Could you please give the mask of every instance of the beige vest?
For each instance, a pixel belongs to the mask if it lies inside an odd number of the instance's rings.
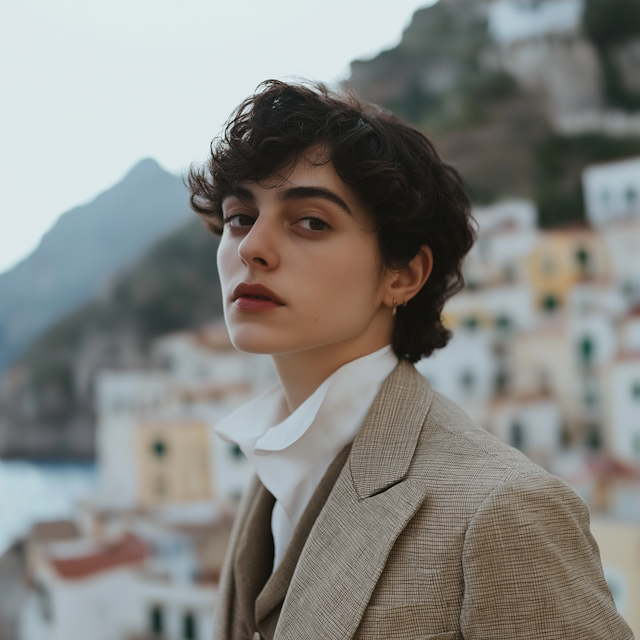
[[[238,533],[237,545],[232,564],[232,581],[234,586],[231,601],[229,640],[253,640],[257,631],[263,640],[272,640],[286,594],[301,553],[310,532],[330,493],[348,457],[351,446],[349,443],[336,457],[324,475],[305,510],[281,561],[272,574],[274,548],[271,527],[271,515],[275,500],[274,496],[259,482]]]

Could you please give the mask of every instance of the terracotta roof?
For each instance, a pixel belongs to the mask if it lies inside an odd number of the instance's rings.
[[[539,391],[526,393],[516,393],[512,394],[506,393],[502,396],[498,396],[493,399],[490,404],[492,408],[503,407],[501,406],[528,404],[540,402],[550,402],[554,403],[557,401],[550,391],[540,390]]]
[[[637,351],[625,351],[619,352],[615,358],[616,363],[617,362],[640,361],[640,351],[636,350]]]
[[[603,452],[603,453],[589,457],[587,463],[589,470],[599,477],[610,480],[629,480],[640,481],[640,467],[629,464],[615,457],[611,453]]]
[[[640,305],[636,305],[628,310],[627,315],[626,313],[625,318],[633,318],[640,317]]]
[[[48,556],[48,560],[60,577],[67,579],[75,579],[84,578],[111,569],[128,565],[135,565],[140,563],[148,556],[148,550],[145,544],[138,538],[131,534],[127,534],[118,541],[103,544],[91,550],[86,550],[73,557],[68,553],[63,557],[56,558],[54,553]]]

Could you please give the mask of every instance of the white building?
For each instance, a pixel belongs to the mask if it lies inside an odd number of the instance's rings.
[[[581,397],[582,385],[576,370],[575,345],[568,340],[566,314],[557,317],[546,319],[539,319],[539,323],[533,330],[516,334],[510,347],[512,355],[512,370],[513,378],[511,386],[512,392],[519,396],[534,396],[538,394],[551,394],[559,404],[565,424],[572,433],[577,436],[581,427],[583,414],[581,405],[575,401]]]
[[[621,323],[619,335],[620,337],[620,347],[622,352],[627,353],[640,353],[640,306],[630,310]]]
[[[208,387],[213,383],[219,385],[248,384],[255,388],[264,388],[274,381],[274,373],[270,357],[243,353],[236,350],[231,343],[226,327],[221,322],[192,331],[185,331],[167,335],[156,340],[152,348],[152,357],[157,364],[169,372],[178,383],[189,388]]]
[[[143,543],[131,535],[123,539],[100,545],[85,537],[43,545],[32,554],[34,560],[30,576],[35,588],[22,613],[21,622],[21,640],[85,640],[90,629],[91,640],[123,640],[143,627],[138,619],[140,612],[137,607],[136,584],[147,550]]]
[[[633,219],[640,220],[640,157],[636,157],[587,167],[583,172],[582,178],[587,218],[595,228],[599,228],[616,221]]]
[[[464,290],[449,300],[444,311],[444,315],[447,326],[455,330],[462,329],[472,330],[476,328],[494,330],[500,337],[514,331],[530,329],[535,321],[535,314],[531,289],[526,283],[505,283],[485,287],[481,289]]]
[[[225,326],[216,325],[196,332],[183,332],[159,339],[153,346],[153,355],[161,370],[116,372],[104,371],[96,378],[97,444],[101,486],[100,502],[113,508],[127,509],[152,506],[156,503],[236,497],[240,494],[251,471],[250,465],[235,446],[216,438],[212,430],[218,421],[273,382],[275,375],[270,357],[243,353],[232,348]]]
[[[584,0],[497,0],[490,4],[488,12],[488,29],[493,39],[502,44],[506,44],[520,40],[543,37],[553,34],[573,34],[578,31],[584,10]]]
[[[498,370],[498,364],[493,352],[493,340],[491,332],[481,330],[457,331],[446,349],[436,351],[433,355],[416,363],[417,370],[428,379],[433,388],[462,406],[472,418],[481,424],[485,421],[486,407],[494,392]]]
[[[478,239],[465,260],[465,277],[470,287],[477,287],[492,284],[524,280],[524,260],[533,250],[539,241],[540,233],[537,227],[537,211],[535,205],[527,200],[511,200],[497,203],[491,206],[473,208],[473,214],[478,224]]]
[[[161,637],[170,640],[196,640],[211,636],[216,593],[216,585],[200,582],[191,575],[180,575],[176,568],[184,567],[185,545],[180,545],[180,536],[165,536],[161,545],[157,534],[151,545],[130,532],[118,537],[102,540],[84,537],[38,545],[31,553],[34,558],[29,575],[34,587],[21,616],[21,640],[107,640],[126,640],[145,637]]]
[[[608,449],[617,457],[632,464],[640,464],[640,353],[620,354],[609,366],[604,369],[602,382],[605,412],[604,424],[605,428],[605,442]]]
[[[627,306],[632,307],[640,303],[640,218],[627,220],[618,220],[601,227],[600,231],[606,249],[611,276],[618,287],[625,296]]]
[[[562,446],[562,414],[559,406],[555,400],[545,393],[526,396],[509,395],[492,402],[488,418],[488,430],[505,442],[520,450],[533,460],[545,466],[558,452]]]

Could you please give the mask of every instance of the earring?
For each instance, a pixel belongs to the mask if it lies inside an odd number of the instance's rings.
[[[397,308],[396,310],[397,304],[397,300],[394,299],[393,302],[393,306],[391,315],[396,315],[396,314]]]

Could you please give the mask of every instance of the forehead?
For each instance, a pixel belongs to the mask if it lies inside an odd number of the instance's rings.
[[[269,176],[257,183],[244,183],[243,186],[254,185],[259,188],[270,190],[295,186],[319,186],[338,191],[342,194],[351,195],[352,191],[349,187],[340,177],[331,162],[327,162],[320,156],[316,154],[312,155],[308,153],[303,156],[294,164]]]

